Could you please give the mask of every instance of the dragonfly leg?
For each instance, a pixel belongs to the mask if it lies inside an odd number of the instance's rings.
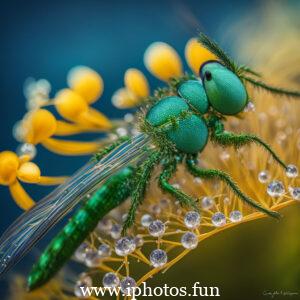
[[[159,182],[160,188],[164,191],[170,194],[178,200],[182,205],[187,205],[185,206],[190,207],[197,211],[199,210],[198,208],[196,199],[192,198],[192,197],[184,193],[184,192],[170,184],[169,181],[176,171],[177,167],[177,163],[175,159],[174,161],[167,163],[164,168],[161,174],[160,173]]]
[[[132,226],[135,220],[135,217],[138,206],[141,204],[144,198],[146,189],[147,186],[151,177],[152,172],[154,168],[158,163],[161,157],[161,153],[154,151],[150,155],[136,170],[135,179],[133,183],[134,188],[131,193],[131,206],[128,212],[127,217],[123,225],[123,229],[122,233],[125,234],[127,229]]]
[[[210,179],[217,179],[221,180],[226,183],[237,196],[246,203],[256,209],[272,217],[279,218],[280,214],[274,211],[268,209],[262,206],[258,203],[243,193],[238,186],[228,174],[220,170],[212,169],[203,169],[197,166],[197,158],[194,156],[189,156],[186,161],[187,168],[189,172],[193,175],[201,178]]]

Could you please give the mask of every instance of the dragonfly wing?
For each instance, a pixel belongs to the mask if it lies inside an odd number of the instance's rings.
[[[118,147],[98,162],[90,162],[78,171],[65,183],[56,188],[48,195],[36,204],[33,208],[28,211],[23,213],[5,232],[0,239],[0,275],[6,272],[26,255],[26,254],[41,238],[75,206],[76,206],[85,195],[92,192],[117,171],[134,162],[142,159],[147,153],[146,147],[150,144],[150,138],[143,134],[141,134],[125,142]]]

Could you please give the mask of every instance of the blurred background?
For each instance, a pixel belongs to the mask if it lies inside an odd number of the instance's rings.
[[[101,100],[94,105],[111,118],[123,116],[124,112],[112,107],[111,96],[115,90],[123,86],[123,74],[128,67],[135,67],[147,73],[143,65],[143,52],[152,41],[164,41],[173,46],[183,58],[185,42],[202,30],[218,41],[230,54],[235,52],[235,35],[231,32],[238,32],[237,26],[245,21],[250,26],[263,20],[266,14],[270,17],[269,9],[277,3],[292,21],[300,12],[299,1],[276,1],[242,0],[220,1],[174,1],[170,0],[134,1],[69,0],[53,1],[19,1],[11,0],[1,4],[0,19],[0,38],[1,42],[0,55],[0,118],[1,122],[0,141],[0,150],[15,150],[18,144],[12,136],[12,129],[15,122],[25,114],[25,99],[23,95],[23,84],[27,77],[42,78],[49,80],[52,86],[52,95],[59,89],[66,86],[66,74],[71,67],[78,65],[86,65],[98,71],[103,76],[105,87]],[[281,228],[288,228],[296,232],[300,222],[284,220],[284,224],[275,223],[270,220],[261,220],[227,232],[204,243],[203,248],[189,256],[176,266],[174,270],[155,278],[153,284],[163,281],[177,285],[188,285],[198,280],[203,285],[219,286],[224,299],[260,299],[264,290],[298,290],[300,300],[300,272],[294,259],[299,256],[300,247],[296,237],[289,238],[289,233]],[[44,149],[39,149],[35,161],[47,175],[69,175],[86,161],[88,157],[65,157],[55,155]],[[11,199],[7,188],[0,186],[0,234],[20,215],[21,211]],[[26,190],[37,200],[44,196],[50,189],[44,187],[26,186]],[[1,281],[0,299],[7,297],[7,282]],[[29,271],[24,261],[17,269],[21,271]],[[158,82],[149,75],[150,83],[154,88]],[[300,210],[293,207],[293,214],[299,214]],[[278,254],[278,248],[283,250],[282,256]]]

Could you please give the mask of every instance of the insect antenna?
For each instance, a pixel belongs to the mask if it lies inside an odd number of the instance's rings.
[[[267,84],[263,82],[252,78],[244,75],[241,75],[240,77],[251,84],[258,88],[266,90],[274,94],[287,96],[290,97],[300,97],[300,92],[298,91],[294,91],[283,88],[278,87],[274,87]]]
[[[217,44],[217,43],[212,40],[206,35],[204,33],[200,33],[198,39],[199,42],[208,50],[220,59],[221,62],[228,68],[235,73],[237,73],[238,69],[237,65],[234,62],[225,52],[225,51],[220,48]]]

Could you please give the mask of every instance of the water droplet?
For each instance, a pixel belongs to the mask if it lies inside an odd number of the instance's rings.
[[[259,182],[263,183],[267,183],[265,182],[269,181],[270,177],[269,172],[266,170],[262,170],[264,171],[259,172],[258,177]]]
[[[255,106],[253,102],[249,101],[245,107],[244,110],[244,112],[254,112],[255,110]]]
[[[128,237],[124,237],[116,241],[115,246],[115,251],[117,255],[122,256],[126,256],[134,251],[136,246],[133,239]]]
[[[99,266],[99,265],[101,262],[102,257],[101,256],[96,249],[89,249],[86,253],[85,258],[85,262],[86,266],[91,268]]]
[[[300,200],[300,187],[291,187],[290,186],[289,191],[291,195],[294,200]]]
[[[156,204],[157,205],[152,205],[151,210],[151,212],[155,215],[159,215],[161,212],[161,207],[160,206]]]
[[[161,267],[166,264],[168,260],[167,254],[164,250],[158,249],[156,249],[152,251],[150,255],[150,261],[152,265],[156,268]]]
[[[222,151],[220,155],[220,159],[224,161],[229,159],[230,158],[230,154],[228,152],[224,151]]]
[[[110,234],[113,239],[117,239],[121,237],[122,227],[121,225],[117,224],[113,224],[111,230],[110,229]]]
[[[148,214],[144,214],[141,218],[141,225],[144,227],[149,227],[150,223],[153,221],[152,216]]]
[[[224,214],[220,212],[215,213],[212,217],[212,222],[214,226],[218,227],[222,226],[226,224],[226,218]]]
[[[23,143],[17,148],[16,152],[18,156],[28,155],[29,156],[31,160],[35,157],[37,152],[36,148],[33,144],[27,143]]]
[[[26,134],[27,133],[24,124],[23,120],[16,122],[13,127],[12,131],[13,137],[14,137],[16,141],[20,142],[24,142]]]
[[[243,216],[242,217],[242,213],[238,210],[235,210],[231,212],[229,216],[229,218],[231,221],[232,222],[239,222],[241,221]]]
[[[137,285],[135,280],[131,277],[127,276],[121,281],[120,286],[121,290],[124,294],[128,296],[133,295],[133,287],[134,289]]]
[[[81,244],[77,249],[74,254],[75,257],[78,261],[83,262],[84,262],[86,255],[87,251],[90,249],[88,244],[84,242],[84,243]]]
[[[112,228],[113,224],[111,219],[110,219],[107,218],[103,219],[98,223],[97,228],[98,230],[104,233],[109,233]]]
[[[197,247],[198,243],[198,237],[192,232],[186,232],[181,238],[181,242],[184,248],[189,249],[193,249]]]
[[[120,282],[119,278],[118,277],[115,273],[111,272],[109,272],[105,274],[102,280],[102,283],[104,287],[109,287],[113,288],[119,286]]]
[[[184,218],[184,222],[187,228],[189,228],[193,229],[198,227],[200,223],[201,218],[199,213],[194,211],[191,211],[187,212]]]
[[[156,220],[151,222],[148,228],[150,234],[155,237],[160,237],[164,234],[165,230],[165,226],[163,222],[159,220]]]
[[[89,298],[89,296],[84,294],[82,291],[81,286],[84,289],[92,286],[92,280],[89,276],[85,275],[86,276],[81,276],[80,280],[77,281],[74,287],[74,294],[76,297],[83,298]]]
[[[126,122],[130,123],[134,121],[134,115],[130,113],[126,113],[124,116],[124,118],[125,122]]]
[[[172,184],[173,187],[177,189],[181,189],[179,188],[181,187],[179,183],[176,183]]]
[[[267,188],[267,193],[272,197],[278,197],[283,195],[285,191],[284,187],[281,181],[275,180],[271,182],[270,182]]]
[[[116,133],[117,133],[119,137],[127,136],[128,134],[128,132],[126,128],[123,128],[121,127],[116,129]]]
[[[102,257],[109,257],[111,254],[111,249],[109,245],[105,244],[101,244],[98,248],[98,254]]]
[[[298,170],[296,166],[291,164],[289,164],[286,169],[286,176],[290,178],[294,178],[298,176]]]
[[[201,207],[206,210],[212,209],[211,208],[214,206],[215,202],[214,204],[214,199],[210,197],[203,197],[201,201]]]
[[[199,177],[195,177],[193,180],[194,183],[198,184],[202,184],[202,179]]]

